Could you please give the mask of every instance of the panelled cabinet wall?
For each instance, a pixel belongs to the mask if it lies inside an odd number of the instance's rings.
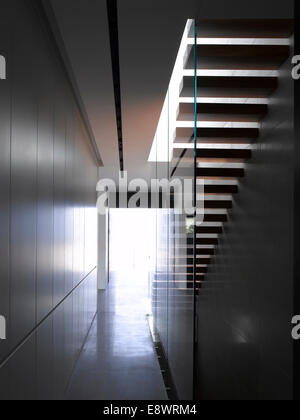
[[[96,310],[96,238],[95,187],[97,180],[97,166],[86,130],[66,75],[54,45],[30,1],[22,0],[0,0],[0,54],[6,58],[7,80],[0,80],[0,223],[0,314],[7,318],[7,340],[0,341],[0,399],[15,398],[62,398],[75,360]]]

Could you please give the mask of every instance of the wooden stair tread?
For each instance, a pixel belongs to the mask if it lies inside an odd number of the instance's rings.
[[[206,248],[208,249],[202,248],[196,248],[196,256],[203,255],[214,255],[214,249],[212,248]],[[186,252],[188,256],[194,255],[193,254],[194,248],[187,248]]]
[[[194,269],[192,265],[191,267],[186,267],[185,271],[181,272],[180,273],[175,271],[175,277],[176,275],[185,274],[192,274],[194,273]],[[202,275],[207,273],[208,268],[206,267],[196,267],[196,274],[202,274]]]
[[[211,69],[250,70],[277,70],[289,56],[290,49],[288,45],[257,45],[253,44],[249,45],[233,45],[228,44],[224,45],[197,45],[197,69]],[[186,69],[194,69],[194,48],[191,48],[190,53],[185,66]]]
[[[210,168],[196,168],[196,176],[199,177],[228,177],[232,178],[239,177],[244,177],[245,173],[244,169],[242,168],[217,168],[219,167],[214,168],[208,167]]]
[[[204,208],[207,209],[228,209],[232,208],[232,201],[230,200],[204,200]]]
[[[228,218],[226,214],[205,214],[204,217],[203,221],[206,222],[226,222]]]
[[[175,270],[176,268],[176,264],[180,264],[193,265],[194,259],[195,258],[187,257],[175,257]],[[196,263],[197,265],[206,264],[210,264],[211,260],[211,258],[199,257],[196,258]]]
[[[214,184],[216,185],[204,185],[204,193],[207,194],[234,194],[238,193],[238,186],[236,185],[225,185],[227,184],[220,185]]]
[[[197,139],[204,143],[209,143],[209,139],[213,143],[234,143],[241,144],[248,143],[258,138],[259,134],[259,129],[255,128],[239,128],[209,127],[207,128],[197,128]],[[194,129],[190,127],[176,127],[176,134],[175,143],[180,143],[184,142],[189,143],[194,136]]]
[[[274,91],[277,88],[278,82],[276,77],[246,77],[216,76],[197,76],[197,97],[224,97],[266,98],[270,96]],[[194,77],[190,76],[184,76],[183,79],[182,88],[180,93],[180,97],[194,97]]]
[[[196,155],[198,159],[202,158],[229,159],[236,160],[234,159],[241,160],[247,160],[251,158],[252,153],[250,149],[228,149],[222,148],[224,149],[210,148],[197,148]],[[191,159],[191,163],[194,156],[194,149],[185,149],[185,153],[183,155],[183,149],[174,149],[173,156],[173,160],[181,158],[186,159]]]
[[[247,160],[251,158],[251,154],[252,154],[250,149],[197,149],[197,158],[213,158],[234,159],[243,159]]]
[[[196,168],[196,178],[216,179],[221,178],[229,178],[236,179],[234,178],[244,177],[244,173],[245,173],[243,168],[237,168],[215,167],[200,167]],[[174,171],[174,176],[182,178],[187,178],[193,177],[194,173],[193,168],[189,167],[185,168],[183,167],[179,167]]]
[[[200,226],[196,226],[196,234],[222,234],[223,232],[223,228],[220,226]]]
[[[293,32],[294,27],[294,23],[293,19],[197,19],[197,36],[205,38],[289,38]],[[191,29],[188,37],[194,37],[194,25],[191,25]]]
[[[216,238],[196,238],[196,245],[217,245],[218,243],[218,239]],[[187,242],[186,240],[187,245],[193,245],[194,243],[194,239],[192,238],[187,238]]]
[[[217,121],[240,122],[258,122],[268,113],[268,106],[264,104],[225,104],[201,103],[197,103],[197,121],[212,121],[219,122]],[[179,103],[178,120],[181,121],[194,121],[194,103]]]

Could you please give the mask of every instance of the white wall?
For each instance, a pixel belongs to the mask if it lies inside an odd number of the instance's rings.
[[[109,274],[109,257],[108,253],[109,249],[109,212],[108,209],[105,215],[98,215],[98,271],[97,275],[98,281],[98,290],[105,290],[107,286],[108,282]]]

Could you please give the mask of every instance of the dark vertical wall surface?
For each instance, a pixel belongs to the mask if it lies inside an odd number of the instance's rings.
[[[0,0],[0,52],[7,60],[7,80],[0,80],[0,283],[0,314],[7,318],[7,340],[0,341],[0,399],[62,398],[73,365],[96,310],[96,240],[95,187],[97,179],[97,167],[87,132],[77,106],[69,83],[52,40],[44,26],[43,21],[29,1],[23,0]]]
[[[202,288],[199,293],[198,311],[199,329],[199,362],[200,396],[204,399],[292,399],[293,369],[291,322],[293,311],[293,148],[293,82],[291,76],[291,58],[279,70],[279,87],[269,101],[269,114],[263,121],[257,143],[253,145],[252,158],[246,166],[246,177],[239,185],[240,190],[234,200],[233,210],[229,212],[229,221],[225,226],[221,241]]]

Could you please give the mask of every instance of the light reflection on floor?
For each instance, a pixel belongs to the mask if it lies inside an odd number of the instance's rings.
[[[98,305],[98,313],[77,364],[66,395],[66,399],[101,400],[163,400],[167,398],[161,373],[152,342],[150,330],[146,316],[150,311],[148,272],[150,262],[147,250],[151,243],[151,238],[141,243],[143,231],[138,223],[142,223],[142,212],[138,215],[129,211],[127,221],[123,213],[122,220],[123,229],[120,237],[120,221],[111,227],[111,233],[119,232],[113,239],[110,245],[117,244],[115,250],[111,249],[111,270],[108,290],[99,292]],[[149,216],[148,226],[151,231],[151,220],[154,216]],[[127,241],[129,232],[131,232],[131,242]]]

